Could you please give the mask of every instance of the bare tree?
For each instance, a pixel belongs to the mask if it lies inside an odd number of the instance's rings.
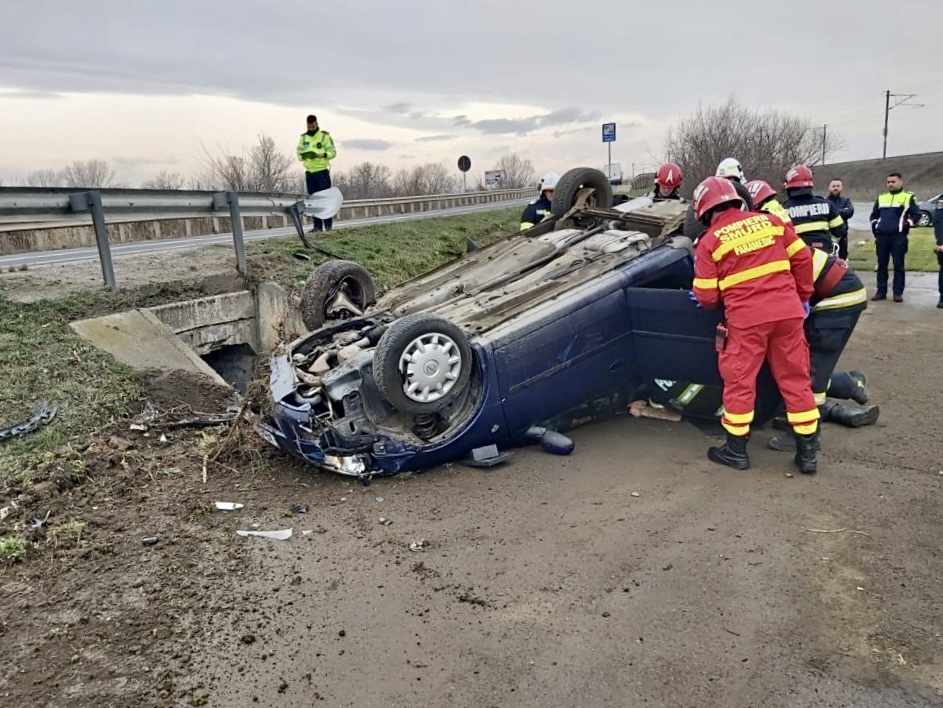
[[[665,142],[666,158],[680,165],[684,173],[684,190],[689,196],[700,181],[714,173],[720,161],[729,156],[739,160],[748,179],[764,179],[777,189],[781,184],[788,169],[795,164],[813,165],[821,162],[823,154],[823,132],[813,127],[808,119],[772,109],[756,110],[745,107],[730,98],[724,105],[699,107],[694,114],[679,120],[667,130]],[[828,135],[824,147],[825,157],[841,148],[841,141],[836,135]]]
[[[79,160],[74,161],[63,170],[63,181],[67,187],[89,188],[94,189],[111,187],[115,182],[115,172],[106,161],[94,159],[85,161]]]
[[[266,192],[289,192],[297,188],[297,177],[294,173],[294,162],[291,157],[278,151],[275,141],[271,137],[264,135],[259,135],[257,145],[252,148],[249,155],[250,167],[255,191]]]
[[[530,159],[522,158],[516,152],[501,158],[492,169],[504,171],[504,179],[501,186],[506,189],[515,189],[536,185],[536,172]]]
[[[47,169],[45,170],[39,170],[28,173],[25,179],[25,185],[33,187],[55,187],[64,185],[65,178],[63,174],[55,170]]]
[[[146,189],[163,190],[178,190],[182,189],[186,181],[183,175],[173,172],[161,171],[153,178],[144,182],[142,188]]]
[[[332,173],[332,184],[338,188],[344,194],[346,199],[357,199],[389,197],[392,193],[390,169],[386,166],[368,162],[364,162],[354,166],[349,172],[340,172]]]
[[[414,196],[451,193],[456,190],[457,182],[446,166],[440,163],[429,163],[409,168],[401,168],[392,179],[391,186],[391,194],[397,196]]]

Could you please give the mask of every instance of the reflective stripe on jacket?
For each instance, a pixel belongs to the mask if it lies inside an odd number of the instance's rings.
[[[815,196],[810,193],[790,196],[783,205],[789,214],[797,235],[808,243],[819,238],[830,244],[832,237],[839,238],[846,232],[844,221],[838,213],[834,205],[829,201],[822,197]]]
[[[330,161],[336,157],[336,150],[333,139],[329,133],[319,129],[314,135],[310,135],[306,132],[301,134],[296,150],[297,155],[307,172],[317,172],[329,169]]]
[[[920,214],[915,199],[914,193],[904,190],[899,190],[895,192],[888,191],[879,195],[874,204],[870,217],[873,232],[875,236],[889,236],[901,234],[908,235],[910,227],[907,218],[915,223],[919,220]]]
[[[726,319],[731,326],[743,328],[775,321],[804,317],[801,302],[808,302],[813,292],[811,251],[788,224],[771,214],[730,209],[720,214],[699,240],[696,246],[694,292],[699,303],[709,310],[723,303]]]
[[[867,293],[864,284],[845,262],[819,249],[812,249],[814,293],[810,301],[814,312],[829,310],[850,309],[862,310],[867,308]]]
[[[545,193],[541,193],[539,198],[529,203],[523,212],[521,218],[520,230],[526,230],[543,221],[551,215],[551,201],[547,198]]]

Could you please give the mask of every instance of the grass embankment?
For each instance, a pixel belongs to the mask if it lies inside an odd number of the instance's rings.
[[[354,229],[337,230],[328,235],[305,234],[309,241],[342,259],[356,261],[369,271],[378,289],[389,287],[451,260],[465,252],[468,237],[483,246],[519,229],[522,206],[509,209],[362,227]],[[305,251],[311,261],[299,260],[292,255],[304,250],[297,237],[259,241],[249,244],[248,253],[251,276],[257,280],[274,280],[289,288],[298,288],[317,265],[327,260],[329,256],[313,251]]]
[[[935,250],[936,244],[932,228],[915,228],[910,231],[909,246],[905,262],[907,271],[922,272],[937,272],[939,268]],[[869,231],[852,229],[849,235],[849,263],[855,270],[864,271],[873,271],[876,262],[875,239]],[[864,245],[856,245],[864,240]]]
[[[77,336],[68,323],[95,314],[115,312],[141,305],[141,297],[132,290],[115,293],[94,291],[59,300],[46,300],[31,304],[15,303],[0,297],[0,427],[28,418],[42,399],[61,408],[53,422],[36,432],[0,443],[0,489],[12,482],[29,485],[31,471],[58,448],[68,444],[79,444],[88,435],[127,415],[132,404],[144,396],[133,372]],[[315,241],[341,258],[358,261],[370,271],[379,287],[386,287],[442,264],[465,251],[467,237],[485,245],[518,228],[520,208],[336,231]],[[295,288],[327,257],[312,251],[310,261],[300,261],[292,255],[302,249],[299,240],[286,238],[250,244],[250,271],[255,279],[270,279]],[[158,304],[150,296],[143,305]]]

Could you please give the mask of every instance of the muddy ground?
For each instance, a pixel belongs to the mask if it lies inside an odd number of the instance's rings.
[[[60,451],[37,486],[20,494],[17,515],[45,516],[48,551],[0,570],[0,694],[6,706],[628,706],[943,706],[943,433],[938,366],[943,334],[934,298],[913,283],[906,304],[875,303],[867,311],[841,364],[867,371],[882,412],[878,425],[856,430],[827,426],[818,476],[791,476],[790,458],[762,447],[771,431],[757,433],[751,447],[755,467],[744,473],[714,466],[705,460],[706,438],[691,425],[622,417],[577,429],[575,453],[561,458],[528,448],[491,472],[457,465],[366,485],[301,466],[249,437],[236,439],[203,476],[203,460],[228,436],[227,428],[130,430],[124,420],[82,449]],[[153,376],[145,384],[158,411],[225,411],[227,394]],[[293,528],[289,541],[239,537],[235,531]],[[230,512],[214,510],[214,500],[242,502],[245,508]]]

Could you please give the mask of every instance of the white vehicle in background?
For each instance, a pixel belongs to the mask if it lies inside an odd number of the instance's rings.
[[[601,170],[607,177],[611,185],[621,185],[623,182],[623,172],[620,163],[610,163],[602,166]]]

